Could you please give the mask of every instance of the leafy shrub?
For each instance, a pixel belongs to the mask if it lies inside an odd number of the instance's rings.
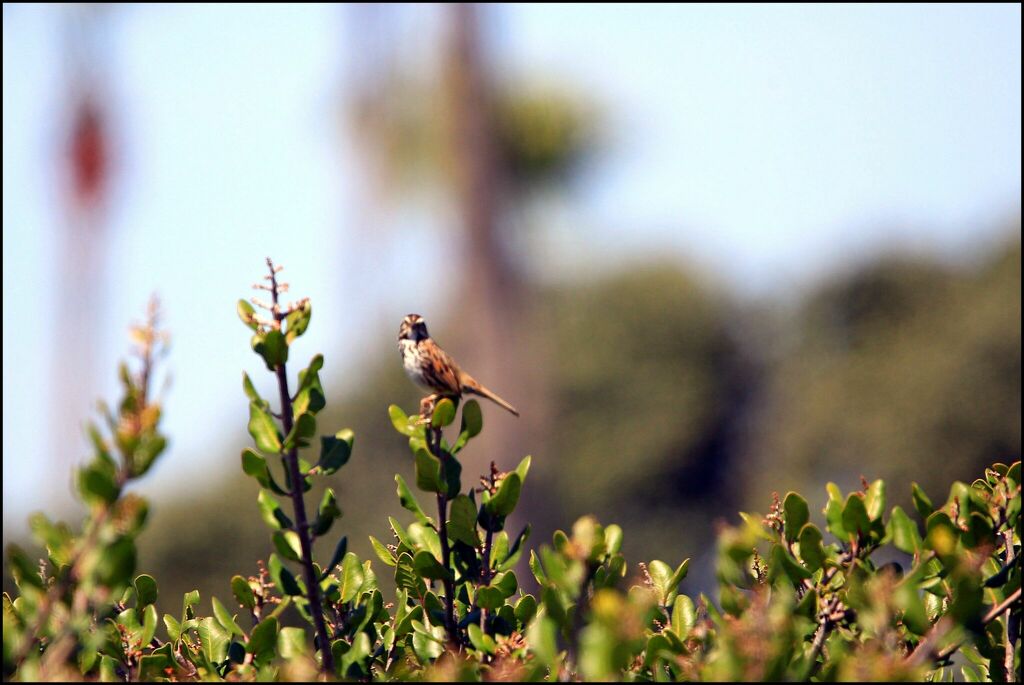
[[[801,494],[775,496],[766,516],[741,514],[741,523],[719,531],[718,600],[679,592],[690,563],[655,560],[630,567],[622,554],[623,530],[586,516],[536,549],[528,549],[530,529],[506,530],[530,471],[530,456],[506,472],[494,463],[475,488],[457,458],[484,429],[478,403],[441,398],[428,416],[409,415],[393,404],[388,411],[395,430],[407,440],[415,469],[415,490],[396,475],[396,494],[406,522],[389,516],[393,540],[369,540],[398,590],[385,602],[372,563],[350,552],[342,535],[326,565],[315,563],[313,549],[343,515],[334,490],[327,487],[314,510],[304,500],[315,479],[332,477],[353,457],[353,434],[345,429],[317,439],[317,414],[327,405],[319,376],[325,360],[317,354],[299,374],[292,393],[287,368],[292,345],[311,323],[310,301],[281,304],[278,271],[268,260],[270,303],[239,302],[239,315],[252,332],[252,348],[279,382],[277,412],[243,373],[253,447],[242,451],[241,468],[261,486],[256,504],[274,550],[251,577],[234,576],[227,583],[232,600],[211,599],[207,616],[197,591],[185,594],[180,615],[157,616],[158,581],[136,571],[135,542],[145,523],[146,502],[124,489],[147,471],[167,443],[158,430],[160,408],[148,393],[160,340],[154,320],[137,330],[142,369],[134,374],[122,366],[123,397],[116,413],[105,412],[110,438],[91,427],[95,457],[77,473],[78,494],[90,507],[80,533],[35,514],[31,528],[47,555],[38,566],[24,550],[9,546],[7,560],[18,588],[17,597],[4,596],[4,675],[10,679],[188,680],[193,679],[407,679],[616,680],[949,679],[955,654],[959,674],[967,680],[1012,680],[1019,668],[1021,463],[992,465],[974,484],[954,483],[947,501],[937,508],[915,484],[912,490],[916,519],[898,506],[887,508],[885,483],[879,479],[847,494],[831,483],[819,526]],[[311,634],[281,621],[292,609],[312,627]],[[318,446],[315,462],[303,457]]]

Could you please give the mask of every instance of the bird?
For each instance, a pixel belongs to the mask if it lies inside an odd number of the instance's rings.
[[[441,397],[458,398],[465,394],[474,394],[488,399],[518,417],[519,413],[513,406],[488,389],[459,367],[455,361],[430,337],[423,317],[417,314],[409,314],[403,320],[399,328],[398,343],[405,371],[413,382],[434,393],[423,401],[426,406]]]

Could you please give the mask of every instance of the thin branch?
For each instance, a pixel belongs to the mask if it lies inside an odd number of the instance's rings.
[[[947,615],[936,622],[914,650],[907,656],[906,661],[911,664],[920,664],[929,659],[942,660],[949,657],[961,647],[963,641],[957,641],[940,650],[935,649],[937,644],[953,627],[953,623]],[[981,620],[982,624],[986,625],[1000,616],[1012,607],[1021,597],[1021,588],[1018,589],[997,605],[993,606],[984,616]]]
[[[983,624],[987,624],[999,617],[1003,613],[1010,609],[1014,603],[1021,599],[1022,591],[1019,586],[1013,593],[1000,603],[992,608],[982,619]]]
[[[441,545],[442,564],[447,574],[443,581],[445,592],[445,627],[450,645],[456,646],[460,643],[454,614],[455,592],[450,548],[447,532],[447,508],[448,500],[445,494],[438,492],[437,496],[439,519],[438,531]],[[427,427],[427,434],[428,449],[445,465],[448,458],[441,448],[441,428]]]
[[[485,532],[485,540],[482,555],[482,561],[480,585],[483,586],[489,585],[492,577],[491,568],[491,557],[493,542],[493,532],[489,526]],[[496,464],[493,460],[490,465],[489,488],[493,495],[498,472]],[[484,628],[487,616],[487,609],[481,608],[480,627]],[[484,486],[489,485],[485,481]],[[480,480],[484,481],[483,476]]]
[[[1009,615],[1005,623],[1004,634],[1005,638],[1004,645],[1004,658],[1003,665],[1006,682],[1013,682],[1017,680],[1016,673],[1014,668],[1015,646],[1019,631],[1019,622],[1015,624]],[[1008,568],[1014,561],[1015,555],[1013,541],[1014,531],[1010,529],[1003,532],[1003,536],[1005,547],[1005,564]],[[1020,596],[1021,588],[1018,587],[1016,595]]]
[[[330,673],[334,673],[334,662],[323,614],[323,608],[320,596],[319,579],[313,567],[312,546],[304,499],[302,484],[304,476],[300,472],[298,462],[297,447],[293,445],[283,456],[290,476],[291,484],[291,496],[295,518],[295,526],[300,542],[304,578],[307,588],[307,596],[316,634],[316,644],[321,653],[323,671]],[[283,428],[286,436],[292,431],[294,419],[285,364],[276,365],[275,372],[278,382]],[[285,316],[280,310],[278,301],[279,291],[276,275],[282,268],[276,267],[268,257],[267,262],[270,273],[271,292],[273,300],[272,312],[279,326]]]

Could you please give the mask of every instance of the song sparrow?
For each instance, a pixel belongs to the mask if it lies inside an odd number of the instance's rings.
[[[444,397],[456,398],[468,393],[487,398],[518,417],[518,411],[508,403],[486,388],[468,374],[461,370],[452,358],[431,339],[423,318],[417,314],[409,314],[402,321],[399,332],[398,343],[406,373],[415,382],[434,394],[424,400],[425,406],[431,405],[437,399]]]

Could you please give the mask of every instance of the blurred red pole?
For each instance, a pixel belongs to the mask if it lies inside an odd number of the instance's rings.
[[[109,8],[86,4],[65,7],[63,11],[64,33],[63,49],[67,73],[63,98],[66,103],[66,127],[59,134],[61,139],[58,177],[63,187],[65,226],[59,241],[55,338],[55,359],[52,368],[53,401],[57,403],[51,449],[55,473],[65,473],[84,453],[82,425],[90,417],[93,398],[99,395],[96,377],[98,341],[103,329],[106,294],[105,282],[106,222],[111,180],[111,145],[109,111],[105,87],[107,69],[101,56],[104,39],[104,24]],[[54,480],[55,490],[51,495],[58,505],[68,501],[67,481]]]

